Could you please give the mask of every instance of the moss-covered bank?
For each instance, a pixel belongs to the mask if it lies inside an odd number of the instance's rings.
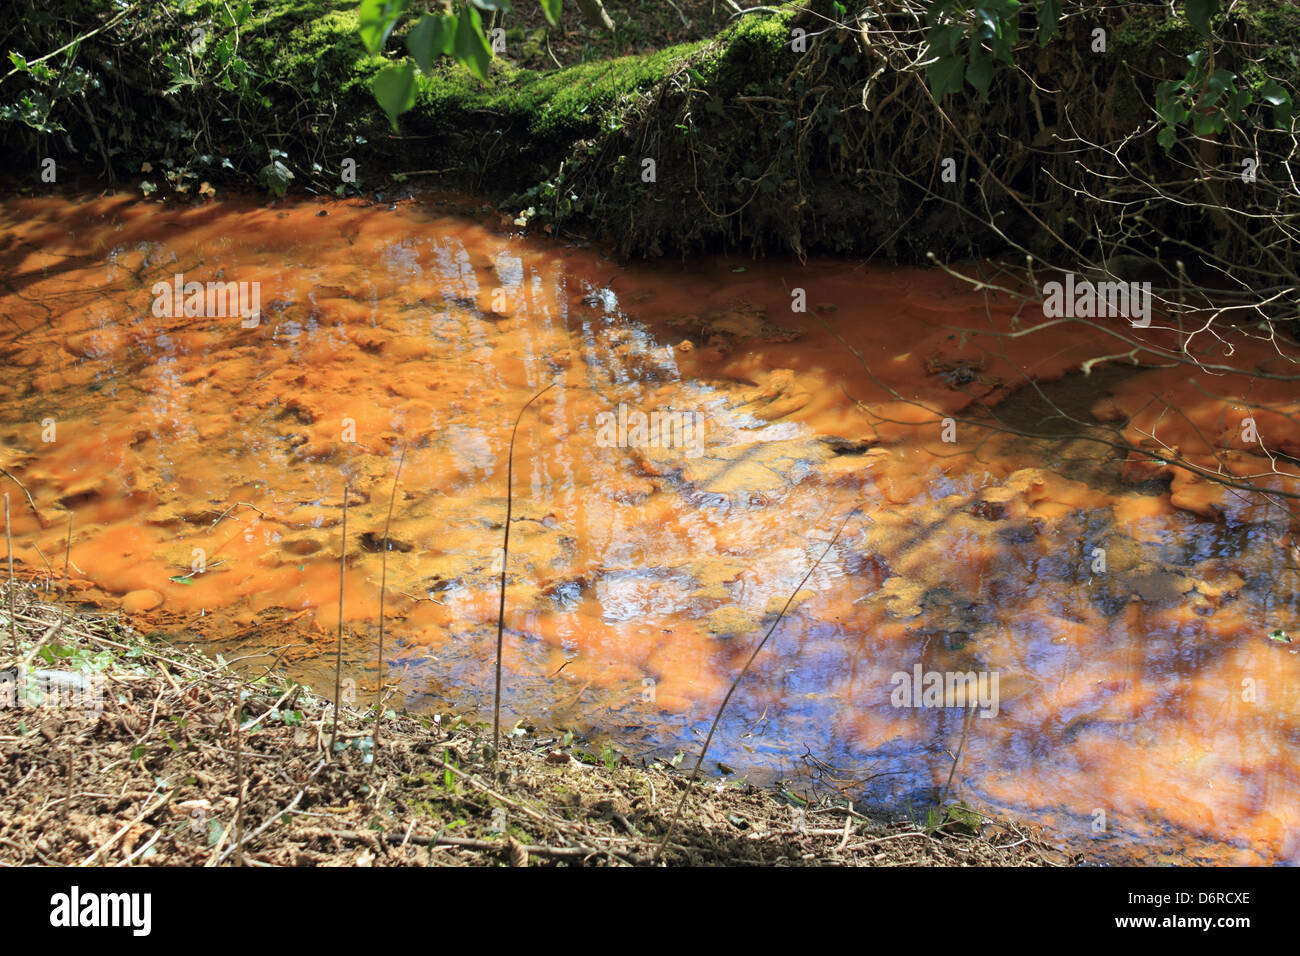
[[[1256,109],[1243,129],[1197,140],[1187,133],[1169,153],[1157,146],[1152,108],[1157,83],[1186,73],[1186,54],[1203,43],[1192,27],[1165,7],[1112,3],[1067,6],[1062,35],[1041,50],[1024,35],[1014,66],[997,69],[986,104],[969,87],[935,104],[918,69],[904,66],[924,60],[924,23],[906,3],[871,5],[836,27],[829,3],[760,8],[715,35],[627,57],[600,58],[553,71],[526,70],[498,57],[486,85],[454,65],[420,81],[418,104],[394,135],[370,94],[369,81],[384,59],[365,53],[357,35],[356,0],[267,0],[237,11],[212,0],[158,3],[118,18],[103,0],[14,28],[8,43],[30,60],[99,25],[55,81],[20,73],[0,85],[0,133],[23,181],[39,183],[42,160],[53,156],[64,168],[192,194],[203,181],[334,192],[392,189],[391,175],[486,193],[553,226],[603,235],[625,255],[675,255],[720,248],[765,252],[876,254],[909,261],[995,253],[1016,245],[1048,261],[1077,262],[1116,252],[1196,261],[1199,243],[1224,261],[1284,273],[1296,266],[1284,224],[1296,199],[1287,185],[1288,132],[1267,130],[1267,113]],[[1294,39],[1300,32],[1300,7],[1250,0],[1216,21],[1215,62],[1257,88],[1268,75],[1295,89],[1300,76]],[[1250,156],[1263,156],[1257,188],[1232,193],[1231,172]],[[356,161],[356,183],[343,181],[348,159]],[[798,29],[808,33],[806,49],[790,41]],[[392,37],[388,53],[401,53],[401,37]]]

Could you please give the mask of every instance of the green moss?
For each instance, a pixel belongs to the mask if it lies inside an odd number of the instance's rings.
[[[540,136],[577,135],[596,129],[602,116],[621,104],[627,96],[652,88],[705,44],[697,43],[680,45],[647,54],[581,64],[562,70],[544,73],[518,69],[499,61],[495,63],[489,84],[482,84],[466,70],[452,63],[443,64],[435,73],[420,78],[416,110],[429,120],[444,124],[459,114],[474,113],[494,114],[506,121],[523,121],[529,133]]]
[[[777,12],[769,15],[744,17],[720,35],[708,54],[702,58],[697,68],[707,81],[721,82],[730,88],[718,92],[731,92],[745,81],[756,78],[761,81],[783,80],[800,56],[791,47],[793,26],[800,5],[791,3],[779,8]]]

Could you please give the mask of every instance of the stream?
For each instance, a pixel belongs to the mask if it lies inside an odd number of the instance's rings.
[[[344,489],[348,487],[343,683],[360,705],[374,700],[382,548],[397,462],[405,453],[388,536],[385,673],[397,707],[490,716],[510,432],[526,402],[515,441],[504,660],[506,724],[573,729],[646,761],[696,753],[726,689],[793,594],[788,609],[729,704],[705,763],[710,771],[769,785],[833,787],[860,809],[924,813],[942,793],[960,747],[949,798],[1043,827],[1047,837],[1101,862],[1300,863],[1300,612],[1295,531],[1276,502],[1166,467],[1160,448],[1256,474],[1260,458],[1239,437],[1243,407],[1284,463],[1300,455],[1300,404],[1286,381],[1199,373],[1185,365],[1087,364],[1125,349],[1085,325],[1062,323],[1022,336],[1043,314],[945,273],[829,259],[617,264],[590,248],[519,231],[457,196],[402,203],[218,201],[182,208],[122,197],[63,196],[0,203],[0,463],[8,472],[15,560],[26,577],[60,582],[69,519],[76,600],[127,613],[135,626],[259,670],[274,664],[319,689],[332,688]],[[975,707],[926,693],[931,676],[971,675]],[[1278,352],[1247,340],[1234,353],[1237,365],[1272,368]],[[1124,457],[1085,436],[1122,434],[1151,454]]]

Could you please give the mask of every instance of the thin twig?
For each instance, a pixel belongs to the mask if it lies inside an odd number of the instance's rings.
[[[38,524],[43,528],[44,522],[27,487],[18,479],[14,475],[4,468],[0,466],[0,472],[11,480],[23,490],[31,508],[38,521]]]
[[[122,827],[107,841],[98,848],[79,865],[84,867],[92,864],[111,848],[118,840],[137,824],[150,816],[171,800],[176,793],[176,789],[171,789],[158,800],[148,806],[129,822]]]
[[[217,865],[223,862],[238,846],[255,840],[275,823],[286,815],[291,813],[306,793],[306,786],[310,784],[327,762],[327,757],[311,772],[305,785],[297,793],[291,802],[282,809],[272,815],[260,826],[241,842],[227,849],[216,861]]]

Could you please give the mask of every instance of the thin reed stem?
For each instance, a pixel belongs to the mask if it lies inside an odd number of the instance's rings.
[[[240,687],[236,683],[233,726],[235,753],[237,796],[235,831],[234,866],[243,867],[244,823],[243,819],[244,799],[244,787],[241,726],[242,704]]]
[[[14,657],[18,658],[18,644],[15,611],[15,579],[10,514],[10,502],[9,495],[6,491],[4,495],[4,502],[9,578],[8,596],[9,620],[11,632],[12,650]]]
[[[349,487],[345,482],[343,502],[340,556],[340,575],[335,684],[333,702],[334,706],[333,721],[329,748],[328,759],[333,759],[338,730],[341,687],[341,659],[343,640],[344,589],[346,566],[346,531]]]
[[[68,606],[68,586],[71,542],[73,523],[73,512],[70,511],[65,549],[65,562],[60,613],[60,622],[65,622]]]
[[[976,703],[972,703],[965,714],[963,733],[946,782],[939,800],[939,808],[941,815],[951,785],[962,755],[968,736]]]
[[[502,562],[500,582],[500,595],[495,662],[495,675],[493,729],[493,749],[492,758],[495,765],[499,749],[500,710],[501,696],[503,640],[507,569],[509,539],[512,510],[512,487],[513,453],[518,428],[524,413],[534,402],[558,383],[553,382],[534,395],[520,410],[513,428],[509,447],[507,471],[507,510],[504,530]]]
[[[387,560],[391,523],[400,476],[407,449],[404,442],[395,474],[385,526],[381,564],[381,584],[379,601],[378,670],[375,711],[374,746],[378,749],[380,741],[384,688],[385,690],[384,663],[385,610]]]
[[[850,519],[858,512],[854,511],[847,515],[821,554],[809,569],[791,594],[763,638],[757,643],[745,664],[732,682],[715,715],[690,777],[670,823],[655,853],[654,862],[658,861],[674,832],[726,707],[741,681],[745,677],[757,656],[775,631],[794,599],[837,541]]]

